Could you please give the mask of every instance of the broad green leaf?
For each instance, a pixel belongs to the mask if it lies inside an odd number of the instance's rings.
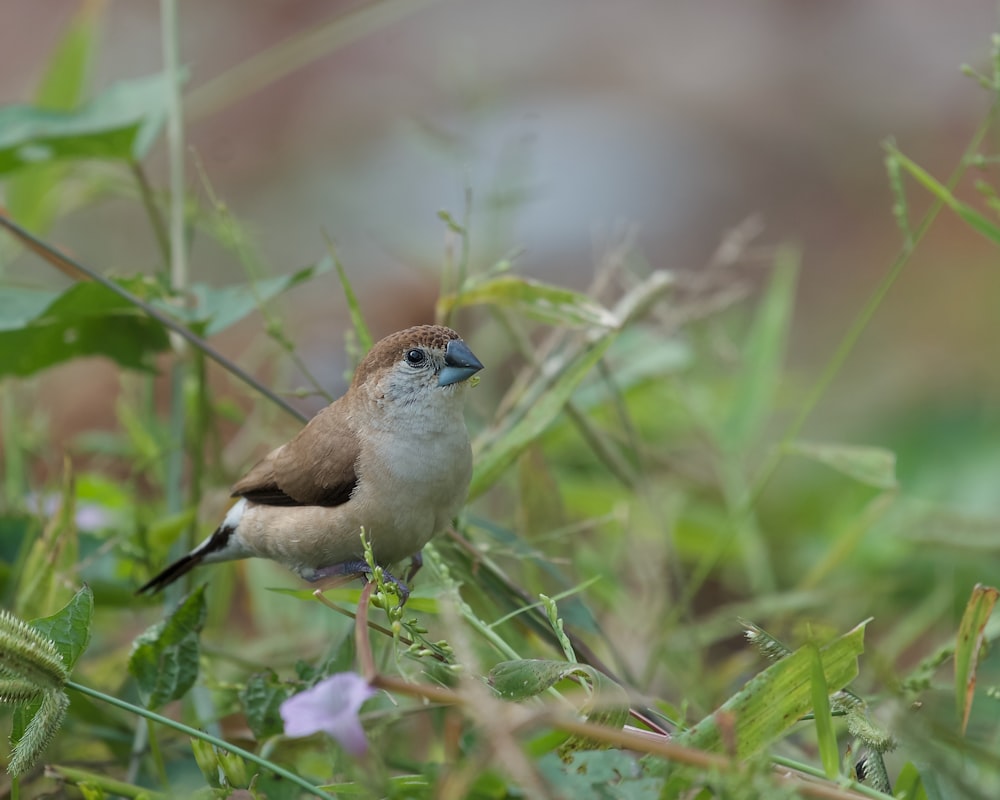
[[[742,759],[759,752],[778,739],[812,708],[812,672],[813,656],[810,647],[805,645],[757,675],[717,710],[677,738],[678,743],[712,751],[722,751],[729,737],[723,735],[722,726],[735,734],[735,756]],[[834,692],[841,690],[858,675],[857,659],[864,649],[865,622],[846,634],[819,649],[827,691]]]
[[[961,731],[965,733],[973,701],[979,658],[983,648],[986,625],[1000,596],[1000,591],[993,587],[976,584],[965,609],[958,632],[955,654],[955,692],[958,714],[961,721]]]
[[[566,754],[549,753],[538,760],[538,769],[550,786],[559,788],[554,796],[576,800],[650,800],[659,797],[669,797],[661,792],[663,781],[661,777],[648,776],[632,754],[619,750],[581,750]],[[683,795],[691,800],[701,800],[693,795]]]
[[[329,261],[325,260],[290,274],[260,280],[251,285],[247,283],[218,288],[196,283],[190,289],[197,302],[185,316],[191,321],[202,321],[206,323],[204,335],[211,336],[219,333],[242,319],[262,304],[300,284],[310,280],[330,268]],[[177,315],[179,309],[175,306],[164,306],[165,310]]]
[[[36,93],[35,104],[37,108],[55,111],[72,111],[83,101],[97,39],[97,26],[101,5],[87,2],[72,21],[50,58],[48,67]],[[48,229],[58,209],[59,193],[55,190],[63,177],[64,166],[54,164],[32,164],[10,177],[4,189],[4,196],[10,215],[28,229],[37,232]]]
[[[163,123],[169,86],[169,75],[159,74],[115,84],[77,111],[58,111],[22,105],[0,106],[0,175],[30,165],[64,159],[98,159],[128,161],[139,161],[144,157]]]
[[[239,696],[249,726],[255,737],[259,741],[282,733],[284,729],[279,707],[283,701],[295,693],[295,689],[290,685],[279,680],[273,669],[266,672],[254,674],[249,677],[244,688],[240,691]]]
[[[153,371],[152,355],[168,348],[169,342],[163,327],[110,290],[96,283],[82,282],[57,295],[40,312],[41,297],[34,297],[29,303],[38,313],[20,328],[9,328],[14,312],[9,313],[0,326],[0,377],[7,375],[26,376],[71,359],[87,356],[106,356],[123,367],[145,371]]]
[[[187,596],[168,618],[150,627],[135,640],[128,666],[129,671],[135,678],[143,701],[148,708],[154,710],[184,695],[196,680],[199,667],[199,635],[205,622],[206,612],[203,585]]]
[[[978,232],[995,243],[1000,244],[1000,227],[995,223],[971,207],[957,199],[949,188],[938,181],[925,170],[892,146],[888,146],[887,150],[895,157],[900,165],[920,184],[942,203],[953,211],[971,227]]]
[[[621,729],[628,719],[629,707],[628,695],[623,688],[599,671],[588,665],[552,660],[527,659],[499,663],[489,672],[488,681],[501,698],[515,701],[527,699],[542,693],[561,681],[567,679],[583,680],[590,688],[589,696],[581,708],[588,721],[614,729]],[[563,758],[574,752],[594,747],[594,743],[588,739],[576,736],[559,736],[558,751]]]
[[[48,66],[35,94],[35,104],[39,107],[54,110],[71,110],[81,103],[92,66],[92,58],[97,42],[100,7],[94,3],[85,3],[70,24],[49,59]]]
[[[778,251],[769,286],[759,305],[744,349],[745,359],[736,387],[733,405],[722,435],[729,446],[738,449],[745,447],[760,428],[773,406],[773,398],[781,376],[794,303],[795,286],[800,264],[800,255],[796,248],[785,246]]]
[[[616,331],[610,331],[583,349],[566,365],[554,382],[541,396],[531,402],[531,406],[511,429],[503,432],[499,437],[480,446],[476,456],[474,472],[468,494],[470,501],[481,494],[494,483],[499,476],[524,450],[544,432],[562,410],[577,387],[603,355],[615,337]]]
[[[831,780],[835,780],[839,773],[839,755],[836,736],[834,730],[829,698],[830,692],[826,682],[823,667],[823,660],[815,644],[809,643],[805,647],[810,657],[810,671],[811,701],[819,749],[826,777]]]
[[[614,327],[619,323],[614,315],[586,295],[571,290],[508,274],[468,282],[460,292],[441,297],[438,302],[437,315],[439,319],[446,318],[460,307],[484,304],[493,306],[513,308],[541,321],[556,325]]]
[[[5,286],[0,294],[0,331],[20,329],[37,317],[60,295],[53,291],[11,286]]]
[[[91,632],[91,621],[94,607],[93,592],[85,584],[64,607],[52,615],[30,621],[33,627],[54,642],[68,670],[71,670],[90,642]]]
[[[881,489],[895,489],[898,485],[895,473],[896,455],[891,451],[876,447],[796,441],[785,446],[786,453],[805,457],[823,464],[863,484]]]
[[[560,661],[536,659],[526,659],[498,663],[490,671],[488,678],[490,684],[501,698],[514,701],[520,701],[539,695],[560,681],[568,678],[581,677],[592,683],[608,679],[588,665],[576,664]]]

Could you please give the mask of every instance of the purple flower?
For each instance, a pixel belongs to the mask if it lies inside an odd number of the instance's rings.
[[[361,676],[352,672],[344,672],[330,676],[312,687],[284,701],[280,709],[286,735],[292,737],[305,737],[322,730],[337,740],[348,753],[357,757],[363,756],[367,749],[367,742],[358,715],[361,705],[376,692]]]

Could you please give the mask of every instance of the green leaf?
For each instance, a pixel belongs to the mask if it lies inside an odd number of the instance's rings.
[[[724,734],[723,729],[735,733],[735,757],[745,759],[762,750],[778,739],[812,708],[812,646],[808,645],[797,650],[757,675],[718,709],[676,739],[679,744],[719,752],[732,740],[731,734]],[[828,692],[840,691],[858,675],[857,659],[864,649],[865,622],[820,649],[824,679]]]
[[[823,667],[823,660],[815,644],[810,643],[804,647],[810,655],[810,678],[812,705],[819,749],[826,777],[831,780],[835,780],[839,773],[839,754],[833,724],[829,699],[830,692],[826,682]]]
[[[800,262],[800,255],[797,249],[785,246],[778,251],[768,289],[759,306],[744,350],[745,358],[734,396],[734,403],[723,431],[724,440],[735,449],[742,449],[760,428],[773,406],[773,398],[781,376],[794,302],[795,288]]]
[[[438,299],[437,318],[446,318],[459,308],[479,304],[513,308],[531,317],[551,324],[565,326],[594,326],[613,329],[618,322],[615,316],[586,295],[567,289],[512,275],[505,275],[470,281],[458,292]]]
[[[358,300],[342,263],[337,255],[332,242],[324,233],[329,253],[336,267],[338,276],[348,307],[352,322],[353,329],[362,353],[366,353],[373,347],[373,338],[365,320]]]
[[[624,689],[601,672],[588,665],[549,660],[527,659],[499,663],[489,672],[488,681],[500,697],[509,700],[524,700],[542,693],[561,681],[567,679],[582,680],[589,688],[589,695],[581,708],[588,721],[613,729],[621,729],[627,721],[629,712],[629,699]],[[584,737],[559,735],[558,751],[564,759],[574,752],[595,747],[595,742]]]
[[[881,489],[895,489],[898,485],[895,473],[896,456],[892,451],[876,447],[796,441],[785,446],[786,453],[805,457],[823,464],[863,484]]]
[[[580,383],[603,355],[616,336],[617,331],[610,331],[581,349],[562,369],[552,385],[538,398],[533,397],[525,401],[529,406],[517,422],[508,430],[502,431],[497,437],[478,444],[474,471],[468,495],[470,501],[481,494],[494,483],[499,476],[555,419]]]
[[[983,648],[986,625],[1000,596],[1000,591],[993,587],[976,584],[966,606],[959,628],[955,653],[955,692],[958,714],[961,721],[961,732],[965,732],[968,722],[974,696],[979,658]]]
[[[41,535],[31,545],[20,568],[16,601],[19,612],[26,616],[41,616],[59,608],[62,601],[63,588],[58,577],[74,570],[79,561],[79,544],[76,520],[76,498],[74,490],[72,473],[67,462],[64,466],[60,495],[57,505],[50,516]]]
[[[85,4],[71,23],[50,58],[47,70],[36,92],[35,103],[37,108],[55,111],[70,111],[78,106],[84,97],[97,38],[98,4]],[[4,196],[10,215],[28,229],[37,232],[48,229],[58,209],[59,196],[56,189],[64,174],[62,165],[46,164],[31,164],[10,178],[5,187]]]
[[[669,796],[661,793],[663,778],[647,776],[634,755],[617,750],[582,750],[567,755],[548,753],[538,761],[538,770],[551,787],[559,787],[554,796],[576,800],[642,800]],[[683,795],[692,800],[695,796]]]
[[[273,670],[255,674],[249,677],[245,686],[238,694],[245,713],[248,725],[258,741],[283,733],[284,728],[280,712],[281,703],[296,692],[293,687],[279,680]]]
[[[91,622],[94,606],[93,594],[89,586],[84,585],[65,606],[53,615],[33,620],[30,624],[42,634],[53,641],[68,670],[71,670],[90,642],[91,632]]]
[[[242,319],[266,302],[300,284],[310,280],[330,268],[329,261],[324,260],[289,274],[258,281],[253,284],[240,284],[218,288],[196,283],[190,289],[197,302],[186,312],[180,310],[180,316],[191,322],[206,322],[204,333],[206,337],[219,333]],[[177,315],[179,311],[178,307],[157,302],[166,312]]]
[[[205,622],[206,612],[203,585],[187,596],[170,617],[150,627],[135,640],[128,666],[129,671],[136,679],[141,697],[148,708],[154,710],[184,695],[196,680],[199,667],[199,635]]]
[[[591,696],[584,708],[590,710],[587,718],[618,729],[625,723],[628,713],[628,697],[623,688],[602,673],[588,665],[562,661],[535,659],[526,659],[498,663],[491,669],[488,678],[489,683],[501,698],[514,701],[524,700],[538,695],[565,679],[582,679],[590,686]]]
[[[38,316],[58,297],[58,293],[52,291],[10,286],[5,286],[0,294],[0,331],[11,330],[22,328]]]
[[[158,74],[113,85],[89,103],[75,112],[59,111],[23,105],[0,106],[0,175],[31,165],[65,159],[94,159],[138,161],[144,157],[163,123],[170,84],[167,74]]]
[[[901,769],[897,777],[895,787],[895,797],[906,798],[910,800],[930,800],[924,787],[920,772],[912,762],[907,762]]]
[[[74,358],[98,355],[108,357],[123,367],[145,371],[153,371],[152,355],[168,349],[169,341],[161,325],[148,317],[114,292],[96,283],[82,281],[58,295],[50,295],[50,302],[39,311],[43,299],[23,290],[18,297],[29,298],[27,307],[37,313],[19,328],[9,327],[28,312],[17,313],[6,301],[0,308],[0,378],[7,375],[26,376]]]
[[[534,659],[500,662],[490,670],[488,678],[490,684],[500,697],[507,700],[518,701],[537,696],[562,680],[573,677],[585,677],[588,681],[609,680],[588,665],[575,664],[559,661]]]

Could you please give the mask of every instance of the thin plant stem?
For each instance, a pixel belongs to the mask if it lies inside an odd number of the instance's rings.
[[[785,431],[777,448],[773,450],[761,469],[745,502],[748,507],[752,507],[773,476],[783,457],[785,448],[795,439],[850,355],[887,295],[902,273],[917,245],[924,237],[946,203],[937,197],[911,235],[907,235],[903,246],[885,276],[854,319],[807,396],[798,413]],[[1000,104],[994,103],[983,122],[974,134],[946,184],[948,190],[953,190],[967,170],[972,158],[989,131],[1000,108]]]
[[[177,0],[160,0],[162,45],[165,70],[170,80],[170,86],[167,98],[167,111],[166,134],[170,196],[169,228],[171,285],[174,291],[183,292],[188,285],[188,268],[185,238],[184,126],[180,92],[178,23]]]
[[[124,299],[170,330],[177,334],[240,380],[273,402],[301,422],[307,422],[309,417],[259,381],[182,324],[92,268],[73,258],[32,234],[0,212],[0,226],[4,227],[27,247],[65,274],[76,279],[84,278],[95,281]]]
[[[376,587],[375,580],[370,580],[365,584],[360,596],[355,628],[355,638],[361,674],[364,679],[371,682],[377,674],[370,640],[368,634],[368,615],[371,597]]]
[[[220,738],[196,729],[136,705],[78,683],[74,681],[66,681],[66,687],[92,698],[109,704],[208,743],[239,756],[291,782],[313,795],[328,800],[334,800],[333,796],[294,773],[264,758]]]
[[[133,160],[129,165],[139,190],[139,194],[154,234],[158,246],[164,259],[164,263],[170,263],[170,244],[169,235],[162,214],[157,206],[151,186],[142,164]]]

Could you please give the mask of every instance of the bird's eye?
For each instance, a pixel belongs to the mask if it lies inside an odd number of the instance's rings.
[[[419,366],[425,363],[426,359],[426,355],[424,351],[420,349],[411,349],[406,352],[405,359],[408,364],[413,367]]]

